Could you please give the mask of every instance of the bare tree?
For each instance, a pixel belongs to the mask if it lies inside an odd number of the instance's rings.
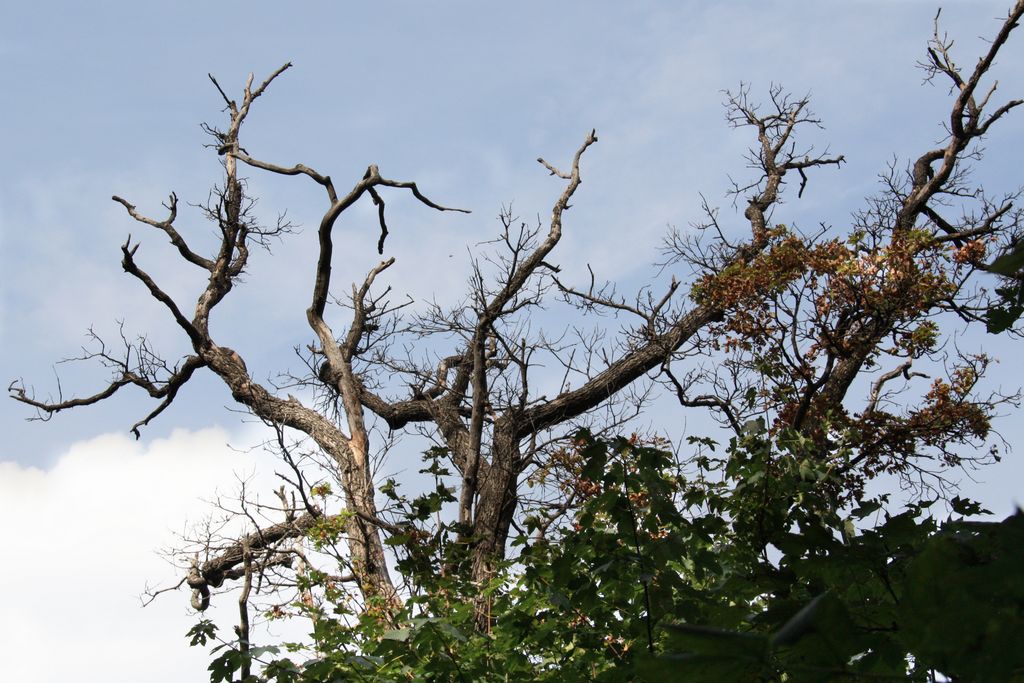
[[[88,397],[41,401],[20,383],[10,385],[11,396],[46,415],[102,401],[126,386],[139,387],[158,404],[130,429],[136,434],[163,411],[197,370],[213,372],[229,389],[235,401],[275,430],[273,443],[290,469],[277,506],[236,510],[253,521],[253,531],[239,538],[204,537],[208,557],[194,564],[186,578],[198,610],[225,580],[244,580],[245,595],[274,571],[281,575],[271,584],[300,586],[295,577],[311,567],[301,541],[311,534],[338,528],[347,547],[336,554],[347,570],[328,581],[356,584],[364,600],[396,606],[404,593],[389,567],[385,539],[411,530],[388,519],[374,465],[374,450],[386,451],[391,434],[420,432],[440,445],[458,473],[453,516],[472,580],[486,582],[502,559],[524,497],[519,485],[533,472],[557,467],[557,443],[583,423],[617,427],[639,410],[658,383],[671,389],[683,407],[709,408],[736,434],[762,415],[771,430],[793,429],[824,446],[839,434],[859,434],[843,467],[854,487],[880,472],[918,474],[961,461],[953,446],[986,440],[991,412],[1004,397],[977,398],[971,393],[988,360],[969,356],[932,384],[924,409],[902,413],[891,405],[892,383],[924,375],[913,364],[939,352],[933,317],[952,314],[969,323],[983,321],[989,295],[977,285],[988,257],[1019,240],[1021,213],[1014,206],[1019,190],[995,201],[969,183],[968,163],[981,158],[977,142],[1021,100],[992,103],[995,86],[982,83],[1024,10],[1024,0],[1016,3],[983,57],[967,72],[953,62],[952,43],[936,30],[923,65],[928,77],[949,80],[953,96],[945,140],[903,169],[893,166],[884,177],[885,187],[855,218],[852,232],[837,238],[829,228],[805,235],[774,220],[787,182],[799,181],[798,198],[819,166],[841,167],[844,157],[798,146],[798,130],[819,124],[807,102],[773,87],[766,106],[755,104],[746,86],[726,96],[727,122],[751,131],[755,141],[747,160],[755,178],[733,188],[743,207],[744,230],[723,224],[716,209],[705,203],[706,217],[691,234],[672,233],[666,241],[664,267],[690,266],[690,288],[672,276],[660,291],[621,297],[611,285],[565,283],[555,260],[566,213],[582,180],[583,159],[598,135],[589,132],[565,167],[537,160],[563,186],[546,223],[530,226],[503,210],[501,238],[475,263],[465,301],[450,310],[435,304],[409,315],[377,284],[396,260],[385,258],[352,286],[345,323],[330,311],[333,255],[341,215],[366,195],[378,209],[381,255],[388,235],[385,190],[407,190],[428,209],[457,212],[426,197],[414,182],[388,179],[372,164],[350,189],[339,191],[331,177],[302,164],[285,166],[253,157],[239,142],[253,104],[290,65],[286,63],[255,88],[251,74],[238,102],[212,78],[229,114],[226,128],[207,127],[226,174],[205,213],[220,229],[217,253],[202,256],[176,228],[178,198],[171,194],[165,220],[150,218],[116,195],[132,219],[164,233],[184,260],[206,272],[207,284],[188,313],[136,261],[138,243],[122,245],[122,266],[162,304],[188,338],[192,351],[174,365],[158,358],[145,342],[125,342],[122,356],[102,344],[90,355],[114,371],[110,384]],[[256,381],[239,352],[215,341],[209,318],[249,265],[250,249],[289,226],[260,227],[238,166],[273,174],[306,177],[322,187],[327,199],[318,230],[318,258],[307,318],[313,336],[303,355],[308,372],[271,385]],[[529,322],[532,311],[561,300],[595,316],[610,313],[631,320],[616,331],[542,330]],[[547,515],[540,532],[574,504],[576,480],[542,503]],[[307,405],[285,391],[294,384],[315,389],[316,402]],[[331,509],[328,484],[340,487],[344,508]],[[860,376],[869,377],[867,396],[850,394]],[[555,391],[536,390],[552,383],[554,366],[563,376]]]

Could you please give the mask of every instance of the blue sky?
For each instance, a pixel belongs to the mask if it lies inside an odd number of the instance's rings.
[[[5,94],[0,163],[0,369],[5,379],[23,378],[44,393],[54,387],[52,361],[77,353],[89,325],[109,336],[122,318],[129,333],[146,332],[169,357],[186,349],[161,309],[121,271],[119,248],[129,233],[142,240],[139,262],[182,299],[201,285],[164,241],[139,229],[109,197],[117,193],[153,215],[172,189],[185,202],[202,202],[219,169],[198,123],[219,123],[221,101],[205,75],[212,71],[229,92],[238,92],[250,70],[259,78],[288,60],[295,64],[254,107],[242,142],[254,156],[282,164],[307,163],[344,184],[375,162],[387,176],[414,180],[438,202],[473,209],[471,216],[430,213],[407,198],[392,194],[389,249],[397,261],[390,284],[419,298],[456,296],[468,273],[467,247],[495,236],[499,208],[510,201],[524,218],[545,214],[561,188],[534,161],[539,156],[564,164],[591,127],[601,140],[584,158],[584,183],[567,218],[561,261],[568,274],[582,274],[589,262],[601,276],[635,286],[651,281],[658,242],[669,224],[684,227],[699,217],[699,192],[736,219],[724,194],[728,174],[741,175],[748,134],[725,127],[720,92],[748,81],[757,95],[776,82],[798,94],[809,92],[826,129],[803,139],[846,156],[847,165],[814,175],[802,200],[790,197],[775,219],[810,227],[824,220],[841,230],[891,159],[906,160],[939,139],[949,100],[944,87],[923,86],[915,62],[923,56],[936,2],[744,2],[294,3],[98,3],[8,3],[0,14],[0,87]],[[189,517],[204,512],[196,497],[233,484],[232,467],[251,470],[251,460],[224,447],[259,440],[228,406],[230,395],[210,379],[195,381],[135,445],[123,435],[150,405],[137,394],[41,422],[25,422],[25,406],[0,401],[6,436],[0,455],[0,490],[34,492],[0,516],[6,531],[71,585],[82,564],[105,563],[103,548],[125,547],[120,579],[103,590],[129,596],[172,574],[144,559]],[[312,271],[314,230],[324,200],[313,183],[252,173],[249,186],[269,218],[284,210],[304,231],[254,259],[247,282],[218,313],[213,331],[241,351],[258,376],[291,362],[291,348],[310,339],[304,317]],[[184,644],[184,599],[169,596],[162,607],[104,612],[150,636],[132,645],[162,661]],[[1022,183],[1019,159],[1024,117],[1017,114],[995,128],[976,176],[993,192],[1013,190]],[[1007,7],[1002,2],[947,2],[942,15],[963,64],[971,64]],[[365,205],[346,218],[336,271],[345,283],[377,261],[372,209]],[[1024,465],[1013,455],[966,487],[999,513],[1021,500]],[[1012,390],[1023,374],[1019,351],[1003,340],[971,334],[960,345],[985,349],[1002,360],[990,384]],[[1016,34],[994,70],[1005,98],[1024,95],[1024,38]],[[62,633],[27,602],[18,618],[25,661],[32,661],[33,641]],[[58,591],[49,606],[78,631],[97,611],[84,597],[69,601]],[[95,367],[61,367],[64,391],[82,393],[105,379]],[[210,228],[185,208],[178,226],[199,247],[212,244]],[[51,554],[65,534],[90,534],[75,563]],[[88,513],[68,508],[68,471],[91,493]],[[159,496],[124,497],[130,476],[165,483]],[[167,669],[167,681],[200,676],[202,655]],[[145,522],[128,529],[103,522],[131,503]],[[1018,416],[996,423],[1011,443],[1024,443]],[[91,469],[80,454],[98,449],[107,454]],[[177,443],[188,443],[190,458],[167,457]],[[80,655],[86,661],[105,646],[97,641]],[[211,453],[209,476],[195,453]],[[33,673],[17,680],[50,680],[49,674]],[[12,591],[17,574],[0,581]]]

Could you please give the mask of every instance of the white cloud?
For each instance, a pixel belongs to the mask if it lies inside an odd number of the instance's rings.
[[[0,622],[0,637],[5,653],[4,680],[30,682],[124,680],[167,681],[204,680],[209,657],[204,648],[189,648],[183,635],[197,619],[189,613],[187,592],[165,594],[143,609],[139,597],[147,585],[172,583],[180,576],[156,551],[174,544],[186,519],[198,520],[211,510],[206,500],[218,490],[226,495],[237,487],[236,472],[247,476],[259,463],[261,475],[272,476],[272,468],[226,446],[255,442],[254,434],[234,434],[215,428],[192,432],[177,429],[169,438],[137,443],[127,436],[108,434],[72,445],[50,471],[0,461],[0,525],[6,545],[5,561],[0,566],[0,603],[5,617]],[[213,617],[225,631],[234,620],[234,600],[223,597],[212,608]]]

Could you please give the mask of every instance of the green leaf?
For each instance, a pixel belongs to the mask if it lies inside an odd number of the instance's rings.
[[[1024,313],[1024,305],[1015,304],[1006,306],[995,306],[986,311],[985,315],[987,332],[994,334],[998,334],[1012,328],[1014,324]],[[1024,290],[1024,286],[1020,289]]]
[[[280,648],[276,646],[261,646],[257,647],[251,647],[249,650],[249,656],[253,659],[257,659],[268,654],[273,654],[275,655],[280,653]]]
[[[208,668],[211,674],[210,679],[211,683],[218,683],[222,681],[230,682],[233,677],[233,673],[242,668],[243,655],[237,650],[229,649],[212,661]]]
[[[875,500],[870,500],[863,503],[852,511],[852,515],[857,519],[863,519],[882,508],[882,503]]]
[[[741,433],[745,436],[754,436],[762,434],[766,431],[766,424],[763,416],[745,421],[741,428]]]
[[[382,639],[403,642],[407,641],[411,634],[411,629],[407,628],[402,628],[386,631],[381,637]]]
[[[727,655],[731,657],[760,661],[764,659],[767,653],[768,639],[760,635],[736,632],[692,624],[668,624],[664,628],[672,633],[671,641],[674,649],[702,655]]]
[[[1012,251],[1001,256],[988,266],[988,270],[995,273],[1010,276],[1024,269],[1024,241],[1020,241]]]
[[[950,501],[950,506],[955,513],[965,516],[992,515],[991,511],[981,507],[978,502],[957,496]]]
[[[202,645],[206,645],[208,641],[214,639],[217,628],[213,622],[207,619],[202,619],[187,632],[186,637],[190,639],[190,646]]]
[[[1016,681],[1024,667],[1024,650],[1020,646],[1020,635],[1024,630],[1024,585],[1019,576],[1024,563],[1024,514],[1018,513],[1000,523],[964,522],[950,524],[929,539],[920,553],[908,563],[902,596],[898,612],[903,638],[917,661],[925,666],[937,669],[954,678],[983,681]]]
[[[411,540],[411,536],[408,534],[393,534],[384,540],[384,544],[390,546],[401,546],[407,544]]]
[[[776,647],[791,645],[812,629],[815,619],[819,612],[826,594],[822,594],[816,597],[800,610],[779,629],[771,638],[771,646]]]

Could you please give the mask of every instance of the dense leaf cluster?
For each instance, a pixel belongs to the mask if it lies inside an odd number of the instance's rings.
[[[519,555],[487,586],[471,585],[459,567],[466,553],[454,542],[454,524],[429,537],[415,533],[393,537],[403,556],[401,571],[417,578],[418,589],[395,621],[385,609],[352,611],[336,604],[332,613],[297,603],[295,607],[315,618],[311,644],[242,650],[227,643],[211,666],[211,681],[230,681],[246,660],[264,662],[260,681],[727,681],[934,680],[936,672],[964,681],[1020,680],[1024,675],[1024,652],[1014,646],[1024,625],[1024,587],[1017,572],[1024,563],[1024,514],[997,523],[968,520],[984,511],[976,503],[955,497],[950,518],[941,523],[931,503],[910,504],[897,514],[888,513],[885,496],[843,509],[830,494],[828,468],[806,453],[807,441],[786,435],[772,437],[756,422],[718,456],[714,441],[693,438],[691,445],[700,449],[696,470],[685,473],[669,450],[633,439],[600,440],[581,432],[574,445],[579,477],[589,494],[569,525],[543,538],[535,533],[541,518],[532,515],[518,540]],[[410,525],[439,508],[447,493],[443,486],[406,504]],[[195,645],[214,635],[211,623],[202,621],[189,635]]]

